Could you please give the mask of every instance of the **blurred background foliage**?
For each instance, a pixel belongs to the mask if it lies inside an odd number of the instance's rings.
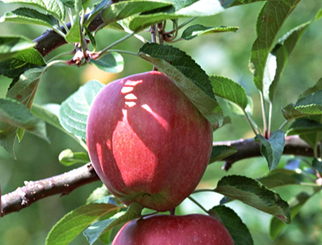
[[[241,28],[235,33],[228,33],[205,35],[190,41],[183,41],[172,44],[186,52],[196,60],[208,74],[216,74],[226,76],[241,84],[254,101],[254,118],[261,125],[261,114],[259,106],[259,96],[252,82],[252,75],[248,68],[248,63],[252,44],[256,37],[255,26],[257,15],[263,3],[259,2],[243,6],[234,7],[213,17],[200,18],[192,22],[210,26],[237,26]],[[68,171],[77,166],[65,167],[59,163],[58,156],[61,151],[67,148],[77,151],[83,150],[73,140],[55,128],[47,126],[51,145],[32,135],[26,134],[22,142],[17,144],[15,149],[17,160],[13,159],[0,147],[0,181],[3,194],[13,191],[25,181],[42,179]],[[47,234],[53,225],[68,212],[84,204],[89,194],[102,184],[98,181],[73,191],[70,195],[61,197],[55,196],[42,200],[19,212],[8,215],[0,219],[0,245],[43,245]],[[314,85],[321,78],[322,50],[322,34],[321,29],[322,19],[310,25],[290,57],[277,91],[273,114],[273,130],[277,129],[284,120],[280,111],[281,107],[295,101],[304,89]],[[312,245],[322,244],[322,195],[318,194],[307,202],[300,213],[275,242],[269,238],[268,232],[271,216],[238,202],[227,204],[234,209],[248,227],[256,245],[297,245],[301,244]],[[73,67],[53,67],[47,71],[41,81],[35,100],[37,104],[60,103],[87,81],[96,79],[104,83],[132,74],[151,70],[152,66],[142,60],[124,55],[125,65],[123,72],[115,75],[101,71],[92,65],[87,65],[79,68]],[[255,178],[262,176],[268,171],[267,164],[262,157],[237,162],[227,173],[222,170],[222,161],[210,164],[198,188],[215,188],[217,181],[225,175],[239,174]],[[214,133],[214,141],[222,141],[254,137],[245,120],[230,114],[223,102],[219,100],[226,114],[232,117],[232,123],[225,126]],[[312,19],[322,5],[321,1],[302,1],[285,23],[278,36],[279,38],[296,26]],[[0,23],[0,35],[17,34],[34,39],[45,31],[43,27],[6,23]],[[124,36],[122,32],[105,28],[98,33],[97,38],[98,50]],[[206,208],[210,208],[218,204],[221,196],[210,192],[192,195]],[[186,199],[177,210],[177,214],[202,212],[197,206]],[[287,201],[302,189],[297,186],[280,188],[275,190]],[[117,48],[137,52],[143,43],[133,38],[117,46]],[[11,80],[0,75],[0,97],[4,97]],[[66,45],[52,52],[46,60],[64,51],[72,51],[74,46]],[[0,16],[7,11],[15,9],[18,5],[8,5],[0,3]],[[70,244],[84,245],[89,243],[81,235]],[[291,156],[284,156],[279,166],[284,165]],[[150,33],[142,34],[148,38]],[[306,187],[303,191],[309,191]]]

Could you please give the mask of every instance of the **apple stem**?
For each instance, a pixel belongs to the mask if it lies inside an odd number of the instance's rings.
[[[187,197],[200,208],[206,213],[208,213],[208,211],[198,202],[193,198],[191,196]]]
[[[175,215],[175,208],[174,208],[170,210],[169,209],[170,215]]]

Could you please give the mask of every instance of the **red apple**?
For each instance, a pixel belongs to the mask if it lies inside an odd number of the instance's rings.
[[[207,215],[195,214],[183,216],[165,215],[158,215],[132,220],[123,226],[114,239],[112,245],[199,245],[234,245],[234,242],[231,236],[223,224],[213,217]]]
[[[169,210],[174,208],[193,192],[204,173],[211,155],[213,134],[211,124],[196,108],[178,87],[166,76],[159,72],[149,72],[130,76],[110,83],[101,90],[93,102],[88,119],[86,138],[91,161],[99,177],[111,192],[124,203],[128,205],[133,202],[138,202],[145,207],[161,211]]]

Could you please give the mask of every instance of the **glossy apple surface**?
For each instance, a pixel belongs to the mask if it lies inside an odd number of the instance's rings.
[[[171,80],[160,72],[148,72],[130,76],[113,82],[105,86],[99,93],[93,102],[88,119],[86,136],[87,144],[91,161],[99,177],[111,192],[124,203],[128,205],[133,202],[137,202],[148,208],[164,211],[174,208],[193,192],[205,172],[211,154],[213,134],[211,125]]]
[[[122,227],[114,239],[112,245],[234,245],[233,239],[223,224],[219,221],[211,216],[198,214],[194,214],[183,216],[157,215],[130,221]]]

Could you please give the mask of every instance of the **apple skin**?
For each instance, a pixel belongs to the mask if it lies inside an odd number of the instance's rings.
[[[234,242],[231,236],[223,224],[213,217],[207,215],[197,214],[192,214],[190,215],[181,216],[167,215],[155,215],[130,221],[122,227],[113,240],[112,245],[234,245]]]
[[[196,108],[178,87],[164,74],[154,71],[133,75],[110,83],[101,90],[93,101],[87,121],[86,138],[90,158],[94,168],[100,178],[109,190],[113,194],[121,201],[127,205],[133,202],[137,202],[148,208],[160,211],[166,211],[174,208],[193,192],[204,174],[211,154],[213,137],[212,125]]]

